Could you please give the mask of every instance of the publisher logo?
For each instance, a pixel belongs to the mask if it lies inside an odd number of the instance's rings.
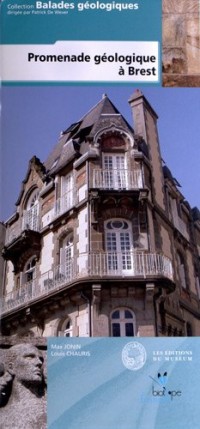
[[[147,355],[146,356],[146,351],[143,345],[137,342],[133,341],[134,342],[130,342],[125,345],[122,351],[122,361],[124,365],[127,369],[136,371],[137,370],[141,369],[144,365],[145,364]]]
[[[150,377],[153,381],[154,382],[152,386],[152,396],[154,397],[161,398],[165,398],[170,397],[172,401],[175,398],[181,397],[182,393],[181,390],[178,389],[173,387],[173,388],[168,390],[168,389],[166,386],[168,382],[168,377],[167,372],[162,373],[164,374],[159,373],[157,374],[157,378]]]

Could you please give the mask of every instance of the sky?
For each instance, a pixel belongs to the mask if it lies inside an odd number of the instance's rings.
[[[113,103],[133,127],[131,112],[128,100],[135,90],[134,86],[128,85],[72,86],[65,85],[45,86],[36,85],[28,86],[3,86],[1,90],[2,109],[1,114],[1,137],[0,158],[1,168],[0,221],[5,221],[16,211],[15,203],[20,192],[22,181],[25,177],[29,161],[35,154],[43,163],[58,140],[61,131],[66,129],[71,123],[76,122],[102,98],[102,95],[106,93]],[[158,123],[158,130],[162,157],[181,186],[180,191],[192,207],[196,206],[200,209],[200,88],[163,88],[138,86],[159,116]]]

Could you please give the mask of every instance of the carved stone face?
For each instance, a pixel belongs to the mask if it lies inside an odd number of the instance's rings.
[[[43,359],[42,355],[39,350],[35,347],[31,345],[27,344],[21,344],[13,347],[15,353],[15,357],[10,365],[10,370],[11,368],[12,373],[15,377],[15,379],[22,382],[39,383],[42,381],[43,375]]]

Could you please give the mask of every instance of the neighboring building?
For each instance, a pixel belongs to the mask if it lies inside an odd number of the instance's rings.
[[[63,132],[58,143],[43,165],[36,156],[31,159],[17,203],[17,211],[6,224],[6,240],[3,252],[6,263],[6,272],[2,305],[2,334],[26,336],[139,336],[200,335],[200,292],[199,288],[200,270],[199,266],[200,250],[200,213],[196,208],[192,211],[179,190],[179,186],[166,166],[162,166],[157,129],[157,115],[141,92],[137,90],[129,100],[133,115],[134,131],[106,95],[79,121],[73,124]]]
[[[5,225],[1,222],[0,223],[0,298],[2,298],[3,294],[3,284],[2,279],[4,279],[5,261],[2,256],[2,250],[5,244],[5,237],[6,229]]]

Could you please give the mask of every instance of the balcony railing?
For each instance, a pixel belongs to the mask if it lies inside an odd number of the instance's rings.
[[[38,214],[39,210],[38,210],[37,206],[33,206],[30,210],[23,211],[23,216],[12,226],[7,229],[6,233],[5,246],[11,243],[22,234],[23,231],[28,230],[36,231],[40,231],[40,218]],[[71,190],[56,200],[54,205],[51,210],[50,217],[47,223],[50,223],[54,219],[60,216],[65,213],[69,210],[75,205],[76,201],[75,191]],[[44,223],[42,220],[42,227]]]
[[[76,280],[83,279],[117,278],[123,277],[136,278],[148,278],[163,277],[167,279],[173,280],[172,264],[170,260],[163,255],[152,253],[137,253],[128,251],[120,253],[114,252],[90,253],[85,253],[73,258],[67,265],[60,265],[36,278],[26,283],[18,290],[14,290],[3,298],[1,305],[1,314],[6,313],[12,310],[35,301],[41,297],[45,297],[54,291],[62,290]]]
[[[143,184],[142,171],[138,169],[139,170],[130,171],[126,169],[111,169],[113,170],[105,169],[95,169],[93,172],[93,188],[105,189],[112,190],[123,190],[121,189],[130,190],[139,189],[143,188]]]
[[[8,228],[6,232],[5,245],[7,245],[14,241],[16,239],[21,235],[23,231],[27,230],[38,231],[40,230],[40,218],[38,214],[38,210],[37,206],[33,206],[30,210],[27,210],[23,212],[23,216],[12,226]]]

